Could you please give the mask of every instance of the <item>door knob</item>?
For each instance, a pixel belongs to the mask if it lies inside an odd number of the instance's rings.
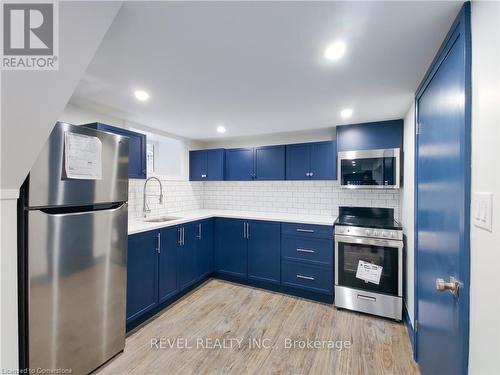
[[[449,291],[456,297],[460,296],[459,295],[460,284],[455,278],[451,276],[449,280],[449,282],[445,282],[443,278],[437,278],[436,281],[436,290],[439,291],[444,291],[448,290]]]

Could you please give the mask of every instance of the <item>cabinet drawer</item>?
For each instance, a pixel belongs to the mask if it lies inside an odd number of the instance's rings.
[[[312,262],[328,266],[333,264],[333,241],[329,239],[323,239],[300,237],[290,236],[282,236],[282,258],[296,260]]]
[[[282,263],[282,285],[295,287],[321,293],[332,294],[333,286],[333,270],[332,266],[328,267],[320,266],[299,262],[284,260]]]
[[[333,226],[321,225],[302,224],[290,223],[282,223],[282,233],[285,234],[299,236],[318,238],[322,238],[333,239]]]

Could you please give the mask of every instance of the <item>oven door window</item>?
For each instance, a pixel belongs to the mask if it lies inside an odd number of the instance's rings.
[[[351,160],[347,159],[341,159],[341,185],[374,185],[391,186],[395,185],[396,175],[396,157],[378,157],[374,158],[360,158]]]
[[[364,290],[394,295],[398,295],[398,249],[391,247],[385,247],[362,244],[355,244],[340,242],[338,244],[338,285]],[[356,277],[359,261],[363,261],[381,266],[382,270],[379,284],[365,281]]]

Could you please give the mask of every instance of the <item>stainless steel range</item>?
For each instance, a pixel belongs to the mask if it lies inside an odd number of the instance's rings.
[[[403,234],[401,225],[394,218],[394,210],[386,208],[340,207],[339,217],[335,223],[335,307],[369,313],[401,321],[402,317],[402,290]]]

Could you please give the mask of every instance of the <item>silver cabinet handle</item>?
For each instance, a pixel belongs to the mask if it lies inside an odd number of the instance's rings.
[[[247,237],[246,236],[246,224],[247,223],[243,222],[243,236],[246,240]]]
[[[159,255],[161,252],[161,234],[159,231],[157,234],[157,246],[156,250]]]
[[[185,242],[185,229],[186,228],[182,227],[182,246],[184,246]]]
[[[315,279],[314,277],[306,276],[298,274],[295,276],[300,279],[304,279],[314,281]]]
[[[178,238],[178,245],[181,246],[182,246],[182,227],[179,227],[178,230],[179,237]]]
[[[296,231],[299,232],[314,233],[314,230],[310,229],[307,229],[297,228]]]
[[[315,253],[315,251],[313,250],[307,249],[297,248],[297,250],[296,248],[297,252],[310,253]]]
[[[202,238],[202,225],[200,222],[198,225],[198,234],[197,238],[201,240]]]
[[[246,223],[246,226],[247,230],[246,228],[247,237],[245,238],[249,239],[249,223]]]
[[[308,172],[307,171],[305,175],[308,177],[310,176],[310,173]]]
[[[375,302],[376,300],[376,298],[375,297],[367,296],[359,294],[358,293],[357,298],[360,299],[368,301]]]
[[[206,174],[202,174],[201,176],[202,178],[206,178],[208,176]]]
[[[312,177],[314,174],[313,172],[310,172],[309,175],[310,176]]]

